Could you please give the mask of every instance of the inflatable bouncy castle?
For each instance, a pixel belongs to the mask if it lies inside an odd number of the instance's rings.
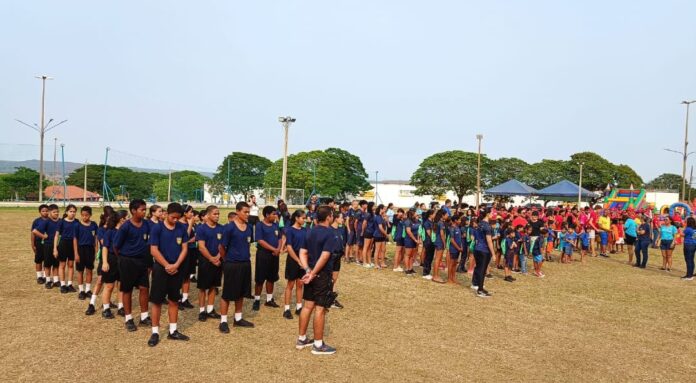
[[[646,193],[644,189],[613,189],[609,195],[605,198],[604,205],[604,209],[619,210],[625,210],[632,208],[633,210],[644,209],[648,207],[648,205],[645,200]]]

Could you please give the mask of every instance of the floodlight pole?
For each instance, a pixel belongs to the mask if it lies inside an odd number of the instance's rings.
[[[62,176],[63,192],[63,206],[67,205],[66,204],[66,200],[68,199],[67,190],[67,186],[65,176],[65,171],[64,150],[64,146],[65,146],[62,142],[61,147],[61,152],[62,172]]]
[[[477,188],[476,207],[477,211],[479,209],[481,194],[481,142],[483,138],[483,134],[477,134],[476,137],[478,141],[478,148],[477,171]]]
[[[578,164],[580,168],[579,179],[578,198],[578,209],[582,208],[581,207],[582,184],[583,167],[584,163],[582,162],[578,163]]]
[[[102,202],[103,207],[106,203],[108,198],[108,193],[106,181],[107,173],[108,154],[110,149],[110,148],[106,146],[106,151],[104,165],[103,178],[102,199],[103,204]]]
[[[279,122],[283,125],[284,129],[284,143],[283,166],[282,172],[281,191],[281,198],[284,202],[286,200],[287,180],[287,167],[288,145],[288,141],[289,129],[290,125],[296,121],[296,119],[289,116],[284,117],[279,117]]]
[[[379,170],[375,171],[376,175],[375,180],[375,187],[374,202],[377,203],[378,189],[378,178]]]
[[[45,126],[45,91],[46,79],[52,79],[45,75],[35,77],[42,80],[41,112],[40,117],[40,127],[39,131],[40,135],[40,161],[39,194],[39,202],[43,202],[43,188],[44,166],[44,148]]]
[[[684,148],[683,152],[682,181],[682,200],[686,195],[686,166],[688,154],[688,134],[689,112],[689,108],[690,104],[695,103],[696,99],[691,101],[682,101],[681,103],[686,105],[686,114],[685,131]]]

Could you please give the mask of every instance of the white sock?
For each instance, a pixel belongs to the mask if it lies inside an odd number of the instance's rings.
[[[54,276],[53,278],[53,282],[54,284],[59,282],[59,280],[58,276]]]
[[[72,286],[73,282],[71,281],[73,280],[67,282],[68,287],[69,286]]]
[[[170,323],[169,326],[169,332],[170,334],[175,332],[177,329],[177,323]]]
[[[84,292],[84,290],[83,285],[78,285],[79,292]]]
[[[193,279],[195,276],[195,274],[190,274],[190,275],[189,279]]]
[[[41,273],[42,275],[42,273],[37,271],[36,273],[37,277],[37,279],[42,277]]]
[[[60,281],[60,283],[61,287],[66,286],[65,281]]]
[[[91,292],[91,283],[86,283],[85,286],[85,291],[87,292]]]
[[[273,295],[272,293],[270,294],[266,294],[266,302],[269,302],[273,300]]]
[[[205,307],[200,307],[199,310],[200,314],[201,313],[205,312]]]
[[[254,296],[255,301],[260,301],[261,296],[259,295],[255,295],[257,296]]]
[[[148,312],[143,312],[145,313],[141,313],[140,316],[141,320],[145,320],[149,316]]]
[[[301,341],[305,341],[307,339],[306,335],[301,335],[297,337],[299,338],[298,339]]]
[[[234,317],[236,322],[237,321],[238,321],[242,319],[242,313],[235,313]]]
[[[182,296],[182,302],[187,301],[188,299],[189,294],[187,293],[183,293]]]
[[[317,349],[318,348],[322,347],[323,343],[323,341],[321,340],[314,340],[314,345]]]
[[[152,334],[159,334],[159,327],[157,326],[153,326],[152,329]]]
[[[124,303],[120,302],[118,304],[118,309],[119,309],[123,308],[123,304]]]
[[[127,314],[126,316],[125,314],[125,321],[128,321],[133,319],[131,314]]]
[[[302,303],[297,303],[296,305],[296,309],[302,309],[303,306]]]
[[[206,309],[207,313],[211,313],[214,309],[214,305],[207,305]]]
[[[227,315],[221,315],[221,323],[227,323],[228,319]]]
[[[46,275],[45,271],[41,271],[41,276],[45,278],[46,276]]]
[[[103,304],[103,310],[106,310],[110,308],[110,305],[108,304]]]
[[[285,311],[288,311],[290,309],[290,305],[285,305],[284,308]]]
[[[97,296],[97,294],[93,294],[90,299],[90,304],[93,305],[95,304]]]

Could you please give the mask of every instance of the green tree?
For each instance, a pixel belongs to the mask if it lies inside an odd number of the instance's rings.
[[[543,159],[541,162],[533,164],[528,167],[520,174],[520,179],[519,180],[537,189],[541,189],[556,183],[562,180],[566,179],[577,184],[577,176],[573,175],[572,166],[568,161]]]
[[[137,172],[125,167],[117,167],[107,166],[107,183],[116,195],[120,194],[122,186],[131,199],[139,198],[146,199],[150,197],[153,189],[153,185],[155,181],[168,178],[166,175],[155,173]],[[87,172],[87,190],[102,194],[102,187],[104,166],[96,165],[88,165]],[[75,185],[83,188],[84,180],[84,166],[71,173],[66,181],[70,185]]]
[[[325,196],[336,197],[344,193],[344,184],[345,180],[336,169],[340,169],[343,165],[340,159],[336,156],[320,150],[302,152],[288,156],[287,187],[294,188],[303,189],[306,196],[312,192],[314,184],[313,163],[316,165],[316,193]],[[265,179],[264,184],[266,188],[276,188],[281,187],[282,169],[282,158],[272,164],[267,173]]]
[[[513,157],[509,158],[500,158],[496,160],[492,160],[491,167],[492,169],[491,174],[492,178],[491,182],[491,186],[499,185],[512,179],[516,179],[520,180],[520,175],[524,173],[528,169],[530,165],[526,162],[518,158]]]
[[[421,195],[439,195],[444,194],[448,191],[453,191],[461,202],[465,195],[475,192],[477,185],[477,163],[478,157],[476,153],[460,151],[448,151],[432,155],[423,160],[411,177],[410,183],[417,188],[414,194]],[[492,161],[482,154],[481,159],[481,188],[484,189],[489,186],[492,180]]]
[[[367,180],[368,175],[359,157],[352,154],[342,149],[336,148],[329,148],[324,152],[339,159],[341,163],[341,167],[334,170],[339,173],[338,175],[339,178],[343,179],[343,187],[338,196],[341,199],[345,199],[347,195],[356,195],[371,188],[371,186]]]
[[[216,193],[222,193],[226,188],[229,173],[230,191],[234,194],[243,194],[245,199],[255,190],[263,187],[267,170],[273,164],[270,160],[264,157],[253,154],[240,152],[234,152],[224,158],[213,177],[211,186],[211,190]]]
[[[152,189],[152,193],[158,201],[166,201],[168,196],[169,180],[167,179],[161,179],[154,182]]]
[[[690,195],[692,197],[696,196],[696,189],[689,187],[689,183],[687,179],[687,196],[681,196],[681,192],[683,179],[680,175],[669,173],[664,173],[647,183],[645,187],[649,189],[672,191],[679,192],[680,196],[680,199],[684,200],[686,198]]]
[[[620,164],[615,166],[615,180],[619,187],[625,188],[629,188],[632,184],[634,188],[640,188],[644,181],[630,166],[624,164]]]
[[[0,200],[10,200],[15,199],[14,193],[13,192],[11,188],[8,184],[6,180],[6,178],[11,176],[11,174],[0,174]]]
[[[197,172],[191,171],[180,171],[178,172],[172,173],[172,180],[173,188],[176,192],[178,199],[189,201],[194,201],[197,197],[197,193],[201,192],[205,184],[209,179]]]
[[[607,184],[613,182],[618,173],[615,165],[598,154],[591,152],[581,152],[571,155],[571,162],[573,165],[571,172],[576,180],[579,178],[579,163],[583,163],[583,187],[589,190],[600,190],[605,188]]]
[[[14,173],[4,177],[4,182],[8,191],[12,198],[16,195],[19,199],[30,200],[38,199],[37,192],[39,181],[39,173],[36,171],[26,167],[18,167]]]

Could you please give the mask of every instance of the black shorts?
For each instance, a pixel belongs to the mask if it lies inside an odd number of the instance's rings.
[[[59,263],[58,258],[56,258],[53,254],[53,244],[51,243],[44,243],[43,247],[41,248],[43,249],[44,267],[58,267]]]
[[[254,280],[256,283],[275,282],[279,280],[279,256],[274,256],[269,250],[262,248],[258,248],[256,253],[255,272]]]
[[[196,260],[198,253],[196,248],[189,247],[187,250],[187,255],[184,261],[180,266],[179,271],[182,275],[182,278],[185,280],[193,273],[195,272],[195,267],[197,260]]]
[[[182,286],[183,279],[182,281],[183,273],[180,271],[173,275],[168,274],[164,267],[158,263],[155,263],[152,268],[152,286],[149,292],[149,301],[154,304],[163,304],[167,300],[174,302],[178,302],[181,298],[180,290]]]
[[[625,239],[625,243],[628,245],[634,245],[636,241],[636,237],[626,234]]]
[[[104,283],[114,283],[120,280],[119,264],[118,257],[113,253],[109,253],[108,256],[109,271],[105,272],[101,271],[102,281]],[[101,266],[103,263],[103,257],[99,263],[99,270],[103,269]]]
[[[295,280],[300,279],[306,274],[303,268],[293,259],[289,255],[286,257],[285,272],[285,280]]]
[[[248,260],[247,262],[226,262],[223,264],[224,274],[224,283],[221,298],[227,301],[236,301],[240,299],[251,297],[251,264]]]
[[[85,270],[85,268],[90,270],[94,270],[95,252],[95,247],[90,245],[83,245],[78,247],[78,252],[80,261],[76,263],[76,267],[77,271],[81,272]]]
[[[67,240],[61,239],[58,245],[58,258],[59,262],[74,261],[75,256],[74,252],[73,241],[72,239]]]
[[[515,252],[513,251],[507,251],[505,255],[505,264],[507,268],[512,269],[514,264],[514,259],[516,256]]]
[[[399,238],[395,239],[396,246],[404,246],[404,238],[402,237],[403,238]]]
[[[455,251],[450,250],[449,253],[451,259],[454,260],[458,260],[461,255],[461,252],[455,250]]]
[[[331,297],[333,285],[332,280],[332,276],[330,272],[325,272],[324,268],[309,284],[305,285],[303,293],[303,299],[307,301],[311,301],[320,306],[328,308],[333,304]]]
[[[357,242],[357,235],[356,237],[355,232],[354,230],[348,233],[347,244],[348,246],[352,246],[356,244]]]
[[[34,244],[35,248],[34,255],[34,263],[37,264],[42,264],[44,261],[44,251],[42,241],[40,238],[35,238]]]
[[[373,238],[373,233],[368,233],[366,232],[363,237],[363,239],[373,239],[374,237]]]
[[[148,288],[149,286],[148,269],[147,261],[144,256],[142,257],[135,257],[119,256],[118,266],[120,278],[120,292],[129,293],[136,287],[141,287]]]
[[[386,242],[386,238],[384,237],[375,237],[374,240],[374,242]]]
[[[339,272],[341,269],[341,257],[340,255],[336,255],[334,256],[333,257],[333,266],[332,271],[335,272]]]
[[[200,290],[207,290],[221,286],[222,274],[222,266],[219,267],[214,265],[202,256],[199,263],[199,267],[197,281],[197,288]]]
[[[145,254],[143,258],[143,261],[147,268],[152,268],[155,262],[154,263],[154,258],[150,252],[150,246],[148,246],[148,249]]]

